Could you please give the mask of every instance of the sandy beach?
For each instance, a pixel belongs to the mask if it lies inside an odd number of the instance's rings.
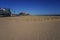
[[[38,16],[22,16],[18,17],[0,17],[0,40],[60,40],[60,17],[55,17],[57,16],[53,17],[48,17],[50,16],[47,17],[43,16],[45,17],[41,16],[42,17]]]

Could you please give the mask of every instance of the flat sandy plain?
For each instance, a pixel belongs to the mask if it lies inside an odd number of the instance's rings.
[[[0,40],[60,40],[60,16],[20,16],[18,17],[0,17]]]

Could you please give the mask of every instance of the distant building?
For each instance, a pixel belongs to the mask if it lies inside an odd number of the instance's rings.
[[[0,8],[0,15],[5,16],[11,16],[11,12],[10,9],[6,8]]]
[[[11,16],[16,16],[16,14],[11,14]]]

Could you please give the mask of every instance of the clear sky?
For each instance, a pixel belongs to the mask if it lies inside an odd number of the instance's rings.
[[[15,9],[15,13],[23,12],[30,13],[32,15],[49,15],[56,14],[60,14],[60,1],[58,0],[0,0],[0,7],[9,8],[10,8],[13,13]]]

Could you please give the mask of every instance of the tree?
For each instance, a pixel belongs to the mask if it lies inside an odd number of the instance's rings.
[[[23,15],[24,17],[25,13],[24,12],[20,12],[19,15]]]
[[[20,15],[25,16],[29,15],[31,14],[27,14],[23,12],[20,12],[19,15],[20,17]]]

